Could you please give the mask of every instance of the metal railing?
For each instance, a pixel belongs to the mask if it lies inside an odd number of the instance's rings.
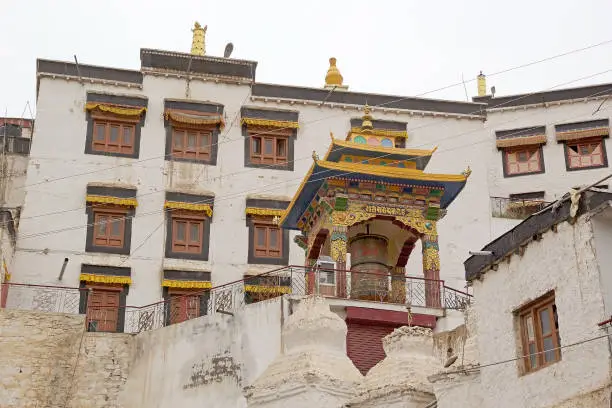
[[[4,137],[1,133],[0,135],[0,148],[6,153],[12,153],[24,155],[29,155],[30,151],[31,143],[31,139],[22,137],[14,136],[8,136]]]
[[[551,203],[549,203],[539,199],[519,199],[499,197],[490,197],[491,201],[491,212],[493,217],[499,218],[520,219],[524,219],[536,212],[541,210]]]
[[[103,331],[135,333],[152,330],[201,316],[219,313],[232,314],[242,309],[248,304],[288,294],[300,296],[311,294],[318,294],[325,297],[436,309],[464,309],[469,303],[471,295],[446,286],[442,280],[434,280],[411,276],[289,266],[211,288],[168,297],[162,301],[143,306],[104,306],[90,301],[91,289],[19,284],[13,283],[3,284],[3,308],[86,314],[86,323],[88,331]]]

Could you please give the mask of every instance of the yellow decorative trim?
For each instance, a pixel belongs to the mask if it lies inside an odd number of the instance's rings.
[[[532,136],[501,139],[496,140],[496,146],[499,148],[504,148],[518,146],[522,146],[538,144],[546,144],[547,140],[545,135],[532,135]]]
[[[459,175],[437,174],[425,173],[421,170],[394,167],[380,166],[357,163],[338,163],[326,161],[319,161],[315,164],[325,169],[331,170],[346,171],[350,173],[360,173],[383,177],[389,177],[410,180],[435,181],[462,182],[467,180],[466,175]]]
[[[346,141],[334,140],[332,144],[345,148],[353,148],[365,151],[384,153],[390,154],[389,153],[401,155],[406,156],[413,156],[426,157],[431,156],[436,151],[437,147],[433,149],[429,150],[421,149],[408,149],[391,147],[373,146]],[[331,150],[331,146],[328,152],[322,160],[327,160],[328,156],[332,149]]]
[[[212,288],[211,282],[207,281],[194,281],[176,280],[164,279],[162,283],[162,287],[181,288],[198,288],[205,289]]]
[[[86,202],[90,203],[111,204],[123,206],[129,206],[136,207],[138,204],[136,198],[121,198],[109,196],[87,195],[86,198]]]
[[[170,120],[176,123],[196,126],[213,125],[220,124],[222,129],[225,124],[222,117],[218,115],[197,115],[187,114],[179,112],[169,110],[164,113],[164,117],[166,120]]]
[[[180,209],[194,211],[204,212],[208,217],[212,217],[212,209],[210,205],[206,204],[188,203],[182,202],[166,201],[163,208],[176,209]]]
[[[440,266],[439,251],[432,247],[428,247],[423,252],[423,266],[424,270],[440,270]]]
[[[146,111],[146,107],[136,108],[128,108],[112,105],[94,102],[88,102],[85,106],[85,111],[90,111],[96,109],[105,112],[113,113],[122,116],[139,116]]]
[[[269,127],[286,128],[296,129],[299,128],[298,122],[287,121],[271,120],[263,119],[245,118],[241,118],[241,125],[249,125]]]
[[[132,283],[130,277],[121,276],[103,275],[90,274],[86,273],[80,273],[80,281],[87,282],[103,283],[116,284],[126,284],[130,285]]]
[[[564,141],[573,140],[591,137],[604,136],[609,136],[609,127],[603,127],[601,128],[594,128],[579,130],[573,130],[561,132],[556,132],[556,137],[557,141]]]
[[[291,287],[285,286],[274,286],[252,285],[245,285],[244,288],[245,292],[262,293],[272,293],[287,294],[291,293]]]
[[[253,207],[247,207],[246,210],[246,215],[250,215],[271,216],[283,216],[286,210],[276,209],[259,208]]]
[[[368,136],[375,135],[373,136],[395,137],[399,137],[408,138],[408,131],[400,131],[381,129],[372,129],[364,134]],[[359,135],[363,133],[361,127],[352,127],[348,137],[356,134]]]

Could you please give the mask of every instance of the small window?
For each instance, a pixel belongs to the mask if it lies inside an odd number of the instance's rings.
[[[192,159],[198,161],[206,161],[210,160],[212,147],[212,132],[210,131],[172,129],[171,154],[172,158]]]
[[[179,253],[199,254],[202,250],[204,229],[204,219],[192,219],[179,216],[172,216],[172,252]]]
[[[579,169],[603,167],[606,167],[605,150],[603,144],[603,139],[598,138],[583,141],[569,142],[566,143],[566,161],[569,169]]]
[[[132,123],[126,123],[102,120],[95,119],[93,125],[92,151],[97,152],[109,153],[132,154],[134,150],[135,131],[136,125]]]
[[[283,165],[288,163],[288,136],[264,135],[259,134],[256,136],[250,136],[251,141],[250,146],[250,161],[254,164],[267,164],[272,165],[279,164]]]
[[[87,210],[88,216],[86,246],[86,251],[91,252],[98,252],[124,254],[130,254],[130,249],[132,217],[135,209],[121,206],[109,205],[88,205]]]
[[[523,174],[538,173],[542,171],[541,149],[538,147],[523,147],[519,149],[508,149],[503,152],[504,156],[506,172],[507,175],[516,175]]]
[[[87,300],[87,310],[86,315],[88,331],[103,332],[117,332],[118,326],[120,297],[121,289],[112,287],[106,288],[98,286],[88,287],[90,291]]]
[[[561,360],[560,340],[557,310],[553,293],[545,296],[533,303],[522,309],[518,313],[520,324],[520,333],[522,344],[522,355],[525,356],[524,361],[525,372],[532,372]]]
[[[169,293],[170,298],[169,302],[170,314],[170,324],[178,323],[195,318],[200,316],[200,295],[190,294],[186,292]]]
[[[319,282],[320,284],[329,285],[335,285],[335,272],[333,271],[329,271],[321,270],[318,272],[319,276]]]
[[[256,257],[269,258],[276,258],[280,259],[282,256],[282,236],[281,229],[277,226],[265,224],[256,224],[254,226],[254,253]]]

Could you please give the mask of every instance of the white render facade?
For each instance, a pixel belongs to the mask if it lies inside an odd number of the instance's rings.
[[[471,372],[472,380],[456,376],[455,382],[481,398],[483,407],[510,407],[525,408],[548,407],[609,407],[612,379],[610,366],[609,325],[603,324],[609,318],[612,295],[609,276],[612,271],[608,258],[612,229],[612,194],[599,191],[586,191],[574,206],[568,197],[554,214],[549,208],[544,213],[533,216],[484,248],[494,254],[489,260],[475,256],[466,260],[466,277],[473,285],[475,302],[473,306],[477,322],[477,338],[480,369]],[[524,322],[525,310],[552,296],[557,323],[559,357],[543,351],[553,349],[540,345],[530,352],[525,349],[531,335]],[[543,318],[538,314],[535,335],[537,343],[546,335],[548,329],[539,326]],[[542,353],[542,361],[537,362],[524,357],[533,352]],[[467,398],[461,401],[453,401],[452,407],[473,406]],[[549,313],[540,308],[537,313]],[[439,402],[439,406],[448,406]]]
[[[608,167],[564,173],[562,146],[555,143],[553,124],[580,121],[588,118],[609,119],[610,115],[605,105],[595,116],[591,115],[607,95],[593,92],[593,98],[565,98],[553,106],[515,106],[487,111],[487,104],[406,98],[407,103],[377,107],[376,100],[382,98],[380,104],[399,98],[337,90],[325,102],[309,97],[316,90],[254,83],[254,76],[214,75],[205,68],[188,73],[143,64],[142,71],[125,71],[107,68],[82,66],[79,78],[73,64],[40,60],[38,72],[37,115],[25,189],[26,194],[20,221],[15,260],[10,266],[13,282],[78,287],[82,264],[103,265],[130,269],[131,282],[126,304],[139,306],[161,301],[163,270],[170,269],[209,272],[212,286],[219,285],[282,266],[248,262],[249,234],[245,213],[246,199],[273,199],[290,200],[311,163],[313,150],[321,157],[328,148],[330,133],[342,140],[349,130],[351,119],[360,118],[366,98],[373,105],[373,119],[404,122],[408,133],[406,148],[439,148],[426,169],[430,172],[455,174],[469,167],[472,173],[464,190],[438,225],[442,276],[449,286],[461,289],[464,284],[462,262],[468,251],[479,247],[518,222],[492,218],[490,197],[544,190],[546,199],[555,198],[572,186],[593,182],[607,171]],[[216,164],[211,165],[169,160],[165,155],[166,133],[163,116],[165,99],[221,104],[226,126],[219,134]],[[146,98],[146,115],[141,130],[138,157],[130,158],[86,154],[87,121],[85,107],[90,93],[115,96]],[[129,256],[86,251],[87,230],[86,197],[87,186],[93,184],[135,187],[138,204],[132,224]],[[246,167],[241,111],[245,106],[272,110],[297,112],[299,127],[295,138],[293,171]],[[165,193],[169,191],[214,195],[207,261],[164,257],[167,231],[164,210]],[[500,153],[495,145],[495,131],[546,124],[550,141],[543,147],[546,172],[504,179]],[[303,250],[293,243],[294,232],[290,234],[287,265],[303,265]],[[407,275],[420,275],[421,254],[417,247],[408,261]],[[254,63],[218,58],[192,56],[203,64],[234,63],[254,67]],[[184,61],[188,55],[143,49],[141,55],[149,54]],[[69,260],[61,281],[57,279],[65,258]]]

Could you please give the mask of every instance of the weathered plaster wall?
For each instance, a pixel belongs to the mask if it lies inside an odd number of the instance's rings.
[[[281,327],[283,316],[282,307],[286,307],[287,302],[277,298],[250,305],[233,316],[218,314],[191,320],[150,332],[142,333],[135,337],[135,353],[132,363],[133,367],[120,400],[124,408],[155,408],[246,407],[242,389],[260,375],[281,350]]]
[[[520,375],[518,362],[485,366],[492,363],[518,357],[517,338],[513,311],[528,302],[554,289],[558,315],[561,344],[564,346],[603,335],[602,331],[596,325],[606,317],[599,281],[599,271],[593,246],[593,235],[590,223],[583,216],[574,226],[564,222],[558,226],[558,232],[547,231],[540,241],[531,242],[527,247],[523,256],[513,255],[509,262],[501,262],[497,271],[490,271],[485,274],[483,280],[474,282],[475,307],[478,318],[478,335],[480,362],[482,366],[481,382],[483,397],[483,407],[499,407],[502,400],[507,407],[518,408],[548,407],[608,385],[610,381],[610,354],[606,338],[563,349],[561,361],[527,375]]]
[[[43,407],[98,408],[117,407],[116,400],[119,390],[124,384],[129,368],[132,336],[125,334],[108,334],[84,333],[84,316],[9,310],[1,309],[0,314],[0,407],[29,408]]]
[[[606,316],[612,316],[612,226],[612,207],[592,218],[593,231],[594,235],[594,244],[600,271],[600,281],[604,302]]]

